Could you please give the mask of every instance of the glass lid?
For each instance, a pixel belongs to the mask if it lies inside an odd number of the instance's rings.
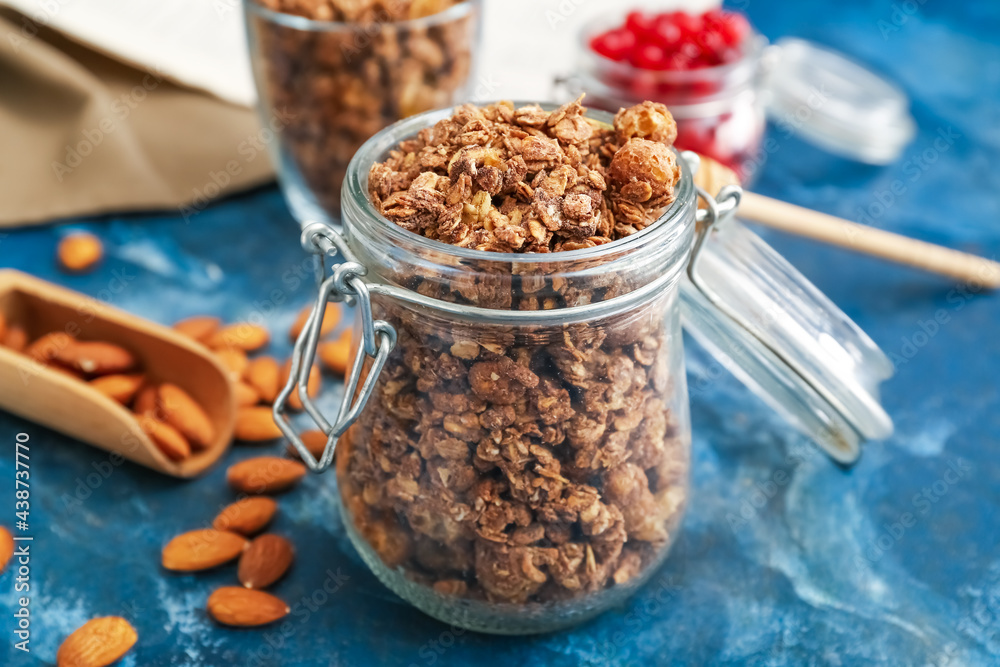
[[[851,464],[859,457],[861,442],[887,438],[894,426],[879,402],[879,384],[894,373],[892,362],[864,332],[787,261],[735,218],[740,194],[739,187],[724,188],[703,214],[685,281],[681,289],[684,328],[739,379],[840,463]],[[696,172],[698,158],[694,153],[683,153],[687,166]]]
[[[915,134],[916,125],[909,111],[909,102],[902,90],[863,66],[838,53],[802,39],[784,38],[767,48],[764,55],[762,88],[768,112],[780,126],[833,153],[869,164],[887,164],[896,160]]]

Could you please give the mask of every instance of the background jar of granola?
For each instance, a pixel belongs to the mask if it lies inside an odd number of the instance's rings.
[[[573,97],[586,92],[586,105],[613,112],[649,99],[667,105],[678,126],[677,147],[712,157],[735,171],[744,184],[751,183],[770,152],[777,150],[776,138],[766,138],[765,130],[769,118],[778,128],[778,137],[794,134],[834,154],[871,164],[886,164],[894,161],[916,133],[906,95],[896,86],[843,55],[799,38],[784,38],[771,45],[763,35],[751,29],[737,47],[739,58],[722,65],[682,70],[648,70],[610,59],[592,50],[593,37],[625,20],[619,13],[599,17],[583,26],[577,38],[577,67],[571,76],[556,78]]]
[[[286,201],[296,219],[339,222],[341,186],[348,164],[357,149],[373,134],[403,117],[463,101],[469,96],[481,31],[482,0],[405,0],[383,3],[365,3],[362,13],[359,3],[279,0],[244,0],[248,37],[259,98],[259,109],[264,127],[275,135],[268,143]]]
[[[347,259],[328,280],[313,312],[322,313],[326,298],[349,282],[362,307],[355,342],[383,335],[379,353],[356,350],[362,389],[348,392],[335,425],[308,412],[331,437],[326,454],[316,460],[298,443],[303,460],[316,471],[329,466],[336,443],[336,468],[344,525],[360,556],[389,588],[435,618],[469,629],[506,634],[545,632],[578,623],[615,605],[642,585],[669,553],[689,499],[690,437],[681,323],[721,361],[839,462],[855,461],[861,441],[887,436],[892,424],[878,401],[878,384],[891,374],[891,363],[863,332],[770,248],[731,218],[738,192],[697,211],[691,154],[683,156],[675,200],[657,221],[639,232],[605,245],[546,254],[495,253],[457,247],[411,233],[380,215],[368,194],[369,169],[403,141],[451,114],[447,109],[401,121],[373,137],[353,158],[344,185],[343,239],[329,229],[324,247],[311,224],[303,239],[332,255],[338,246]],[[295,348],[303,370],[315,349],[318,321],[315,316]],[[305,388],[307,377],[295,372],[276,405],[276,415],[295,385]],[[590,118],[610,124],[610,114],[590,111]],[[279,420],[287,436],[297,440],[289,422]]]

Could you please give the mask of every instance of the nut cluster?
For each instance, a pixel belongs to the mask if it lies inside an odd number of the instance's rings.
[[[379,302],[380,315],[395,326],[400,336],[366,411],[339,445],[338,474],[343,501],[359,533],[386,564],[442,594],[518,604],[571,599],[635,580],[665,553],[680,519],[687,494],[688,447],[673,378],[679,370],[680,344],[667,317],[676,303],[669,292],[629,311],[582,324],[518,327],[459,323],[393,303]],[[612,129],[591,122],[577,101],[551,113],[534,106],[517,109],[507,102],[481,108],[469,105],[408,141],[370,171],[371,197],[385,217],[418,234],[466,247],[512,252],[554,252],[608,243],[646,227],[671,203],[678,174],[671,149],[673,121],[665,107],[648,103],[620,112]],[[503,299],[489,280],[432,288],[434,298],[504,308],[539,310],[538,281],[506,277]],[[557,298],[554,307],[588,300],[588,294],[567,295],[558,277],[537,276]],[[421,294],[430,279],[417,276],[405,283]],[[603,294],[608,283],[595,277],[593,290]]]
[[[321,21],[337,21],[346,24],[315,31],[302,31],[250,15],[251,31],[256,35],[258,66],[262,89],[280,128],[283,153],[322,207],[339,213],[340,190],[348,163],[362,143],[392,122],[425,110],[448,106],[461,97],[470,77],[476,27],[475,9],[453,18],[414,24],[406,20],[430,17],[461,3],[455,0],[258,0],[263,7]]]

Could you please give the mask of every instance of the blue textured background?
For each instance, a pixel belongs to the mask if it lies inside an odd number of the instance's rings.
[[[899,362],[896,377],[884,385],[884,402],[897,427],[891,440],[867,446],[861,462],[848,472],[831,464],[698,349],[688,349],[694,435],[693,502],[674,553],[646,590],[623,606],[576,630],[532,638],[496,638],[453,630],[420,614],[382,588],[347,544],[335,508],[332,476],[310,477],[300,489],[282,497],[274,530],[293,537],[299,561],[275,591],[293,605],[292,635],[275,651],[266,632],[222,630],[207,619],[203,603],[213,587],[234,581],[233,567],[200,576],[168,576],[156,566],[167,537],[205,524],[229,498],[222,465],[197,482],[179,483],[127,463],[94,488],[86,488],[88,475],[107,455],[0,412],[0,522],[12,524],[13,438],[21,430],[32,435],[33,653],[27,657],[11,649],[12,573],[0,577],[0,664],[52,663],[61,638],[93,615],[122,614],[136,625],[141,639],[122,665],[166,666],[381,664],[396,665],[529,664],[977,665],[1000,664],[1000,336],[1000,299],[952,282],[792,238],[771,235],[769,239]],[[899,164],[884,169],[840,161],[782,134],[755,187],[757,191],[855,220],[901,178],[907,189],[875,219],[879,226],[988,256],[1000,255],[1000,13],[995,2],[897,2],[852,0],[805,2],[748,3],[751,20],[771,38],[792,34],[820,41],[867,61],[899,83],[911,97],[920,133]],[[0,263],[41,275],[161,322],[210,311],[234,319],[267,310],[278,356],[288,354],[284,331],[313,288],[288,279],[303,262],[295,227],[274,187],[216,204],[186,223],[177,214],[114,216],[0,236]],[[103,237],[110,257],[94,275],[68,278],[52,269],[55,243],[71,228],[86,228]],[[944,152],[932,148],[937,131],[951,127],[961,137]],[[760,492],[778,472],[791,478],[770,497]],[[329,571],[343,581],[334,594],[318,594]],[[938,314],[948,321],[927,337],[921,327]],[[893,9],[920,8],[905,21],[895,27]],[[260,450],[235,448],[228,461],[260,454]],[[90,492],[80,505],[66,505],[64,495]],[[892,527],[907,512],[915,522],[901,531]],[[280,290],[284,303],[271,309],[272,290]],[[128,285],[113,292],[115,275]]]

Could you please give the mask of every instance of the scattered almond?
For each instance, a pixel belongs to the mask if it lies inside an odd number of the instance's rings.
[[[245,352],[237,348],[223,348],[215,351],[217,357],[222,364],[229,372],[229,377],[232,382],[238,382],[242,380],[249,364],[249,361]]]
[[[242,499],[225,507],[216,517],[212,524],[215,529],[232,531],[246,536],[253,535],[261,531],[272,519],[277,510],[277,502],[271,498],[263,496],[250,496]]]
[[[264,625],[281,619],[289,613],[290,609],[285,602],[274,596],[264,592],[237,586],[219,588],[208,598],[207,611],[217,622],[231,626],[248,627]]]
[[[190,572],[213,568],[234,560],[242,553],[249,543],[244,537],[232,532],[213,529],[198,529],[176,536],[162,549],[162,566],[169,571]]]
[[[120,346],[111,343],[100,341],[81,342],[76,341],[57,350],[53,359],[61,364],[89,375],[101,375],[122,373],[131,369],[136,366],[136,359],[132,353]]]
[[[275,422],[270,405],[238,408],[234,434],[235,439],[246,442],[262,442],[276,439],[282,437],[282,432]]]
[[[131,403],[142,386],[145,380],[142,374],[114,374],[95,378],[88,383],[91,387],[124,405]]]
[[[244,382],[238,382],[233,386],[237,407],[248,407],[256,405],[260,402],[260,395],[254,387]]]
[[[320,336],[324,337],[328,335],[335,329],[341,318],[341,309],[333,304],[327,304],[321,325]],[[309,305],[300,311],[289,332],[290,338],[293,342],[298,338],[301,333],[312,310],[313,306]]]
[[[353,360],[351,357],[351,331],[346,331],[338,340],[330,342],[321,343],[318,348],[318,355],[321,361],[326,368],[335,374],[342,377],[346,375],[349,367]]]
[[[246,371],[247,382],[255,388],[264,402],[273,404],[280,390],[280,368],[278,363],[273,357],[264,356],[251,360]]]
[[[318,460],[324,452],[328,438],[326,434],[319,430],[310,430],[302,433],[300,436],[308,451]],[[289,443],[288,448],[288,452],[298,457],[298,451],[293,444]]]
[[[219,318],[210,316],[196,316],[179,321],[172,326],[174,330],[199,342],[205,342],[221,328],[222,323]]]
[[[165,421],[179,431],[190,443],[195,450],[203,450],[212,444],[215,436],[215,430],[209,417],[195,400],[181,388],[171,383],[163,383],[159,388],[159,398],[165,414]]]
[[[7,565],[10,561],[13,555],[15,547],[15,543],[12,535],[7,528],[0,526],[0,574],[4,571]]]
[[[294,559],[294,548],[288,540],[280,536],[272,534],[265,534],[254,539],[240,557],[238,568],[238,579],[246,588],[255,589],[261,589],[266,588],[281,578],[288,570]]]
[[[63,268],[72,272],[85,272],[96,266],[103,256],[103,246],[100,240],[92,234],[86,233],[75,233],[64,237],[59,244],[57,253],[59,261]]]
[[[126,619],[115,616],[110,616],[90,620],[67,637],[59,648],[57,654],[57,667],[108,667],[126,654],[136,642],[138,638],[136,631]]]
[[[139,422],[142,429],[150,438],[160,451],[169,459],[173,461],[179,461],[191,456],[191,448],[190,444],[181,433],[171,426],[157,419],[150,414],[146,414]]]
[[[267,345],[270,339],[269,332],[263,327],[246,323],[238,323],[221,328],[206,340],[206,344],[213,349],[235,348],[248,352],[257,350]]]
[[[229,483],[235,490],[247,493],[258,494],[272,493],[282,491],[296,484],[306,474],[307,468],[300,462],[289,459],[276,457],[257,457],[240,462],[230,467],[227,472],[227,479]]]
[[[320,393],[322,379],[318,366],[315,365],[311,368],[307,384],[307,393],[310,398],[316,397]],[[293,410],[300,411],[304,408],[299,394],[298,387],[295,387],[289,396],[288,401],[288,407]],[[289,360],[282,366],[279,385],[283,388],[288,383],[291,366],[291,360]]]
[[[24,328],[15,324],[7,325],[6,331],[2,340],[2,345],[17,352],[24,352],[28,344],[28,335]]]

